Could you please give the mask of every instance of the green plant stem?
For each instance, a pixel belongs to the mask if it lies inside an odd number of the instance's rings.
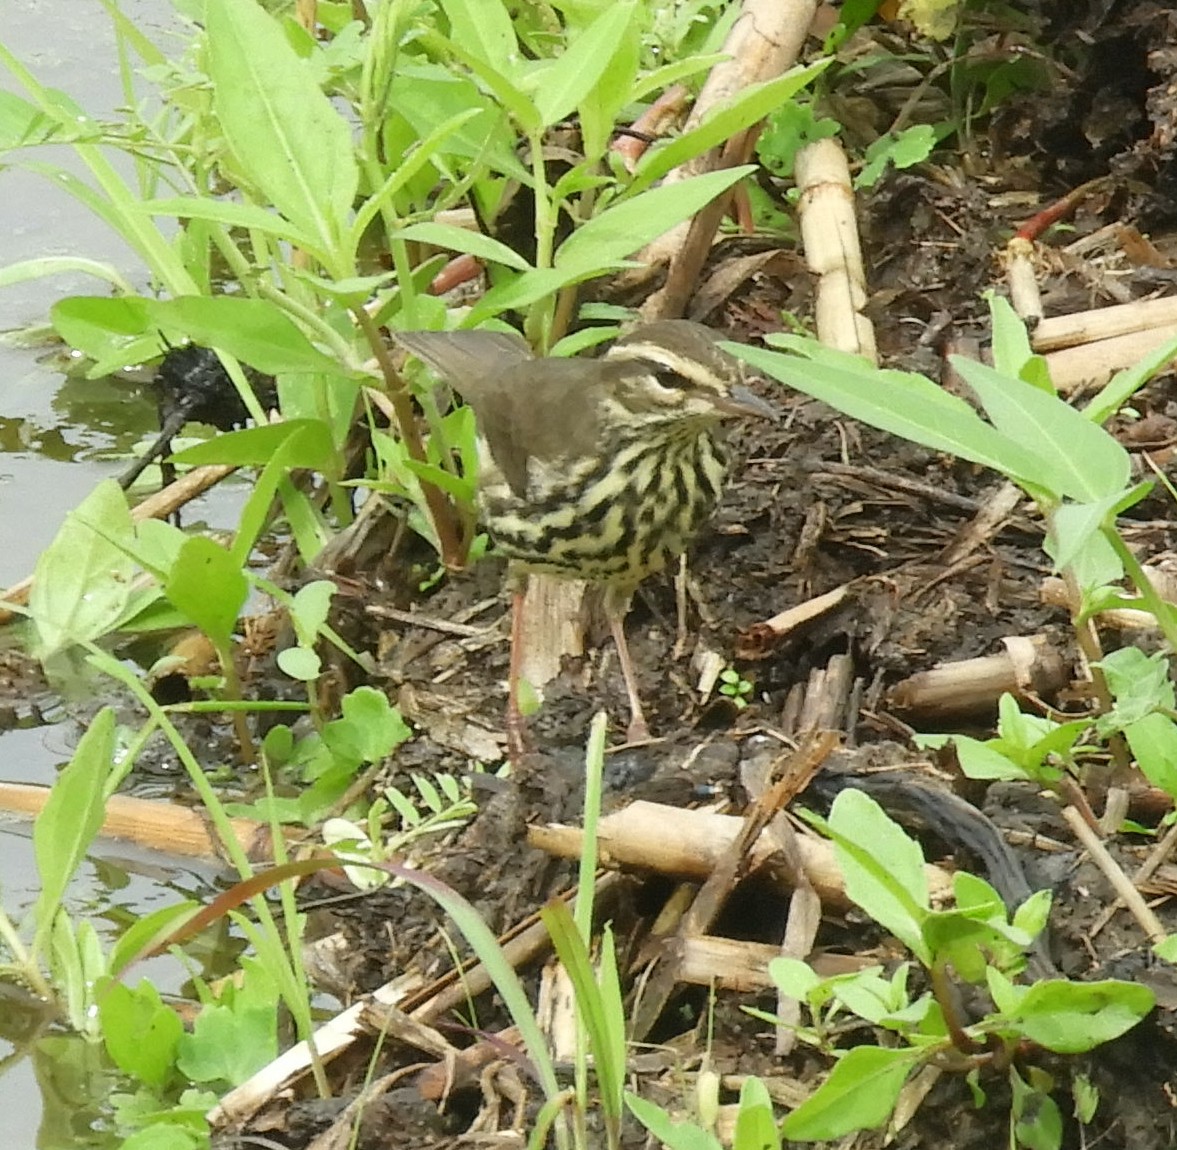
[[[1067,591],[1068,602],[1071,606],[1072,624],[1077,643],[1085,661],[1101,714],[1109,714],[1114,709],[1114,702],[1104,674],[1099,665],[1103,652],[1094,628],[1089,620],[1080,620],[1079,615],[1082,594],[1073,571],[1066,569],[1061,572]],[[1123,734],[1117,733],[1108,738],[1108,747],[1121,773],[1130,770],[1132,759]]]
[[[1139,595],[1145,610],[1154,616],[1171,650],[1177,653],[1177,616],[1172,605],[1162,598],[1133,552],[1114,528],[1105,528],[1103,534],[1116,553]]]
[[[368,340],[384,376],[387,392],[397,419],[398,428],[410,458],[424,466],[428,463],[426,451],[417,426],[407,388],[396,370],[386,346],[375,323],[363,307],[352,309],[358,324]],[[443,564],[448,570],[459,570],[464,564],[465,556],[461,547],[456,516],[452,503],[438,487],[422,479],[420,485],[427,506]]]

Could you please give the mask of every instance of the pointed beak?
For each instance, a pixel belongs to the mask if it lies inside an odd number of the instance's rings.
[[[776,420],[780,418],[780,412],[774,407],[742,385],[735,385],[730,388],[728,395],[714,400],[714,406],[722,413],[737,416],[751,416]]]

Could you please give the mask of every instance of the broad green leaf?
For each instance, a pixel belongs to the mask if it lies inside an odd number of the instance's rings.
[[[116,717],[112,707],[104,707],[84,731],[68,765],[60,773],[33,827],[33,846],[41,888],[32,914],[39,931],[45,928],[60,908],[68,886],[101,828],[105,810],[106,786],[114,767]]]
[[[991,468],[1026,486],[1049,491],[1049,472],[1031,451],[1007,438],[981,419],[967,402],[951,395],[928,379],[917,374],[877,369],[857,357],[831,353],[812,342],[785,336],[771,336],[769,343],[802,351],[804,357],[730,343],[722,346],[764,373],[863,422],[912,441]]]
[[[843,874],[847,896],[884,927],[896,935],[927,965],[931,957],[921,934],[921,927],[929,905],[928,882],[920,846],[888,817],[876,801],[860,791],[849,787],[838,794],[831,807],[827,830],[834,842],[836,855]]]
[[[132,541],[134,531],[125,495],[113,479],[103,481],[67,517],[58,534],[36,562],[28,606],[37,634],[33,654],[43,661],[73,644],[92,640],[106,634],[123,613],[131,593],[134,564],[117,544],[118,540]]]
[[[1169,716],[1161,713],[1152,713],[1124,726],[1124,734],[1138,767],[1152,785],[1177,799],[1177,727]]]
[[[835,1065],[829,1076],[817,1091],[783,1120],[780,1131],[787,1140],[823,1141],[841,1137],[857,1130],[873,1129],[883,1124],[894,1110],[901,1089],[921,1058],[920,1050],[911,1048],[889,1049],[871,1046],[858,1046],[846,1053]]]
[[[333,450],[327,426],[318,420],[299,420],[248,428],[222,434],[177,453],[172,457],[177,463],[193,466],[212,464],[235,466],[265,466],[282,448],[288,466],[318,470],[324,467],[332,458]]]
[[[149,346],[157,353],[159,346],[158,335],[150,330],[148,314],[148,300],[137,296],[111,297],[72,296],[58,301],[51,309],[50,318],[55,330],[68,344],[96,361],[103,361],[122,354],[134,354],[134,349]]]
[[[1159,652],[1149,655],[1135,647],[1124,647],[1105,656],[1099,663],[1115,701],[1115,718],[1122,722],[1131,722],[1155,710],[1172,711],[1175,705],[1175,691],[1171,681],[1167,653]]]
[[[267,300],[227,296],[208,297],[185,296],[176,299],[147,301],[147,313],[151,323],[167,332],[176,332],[203,346],[215,347],[267,374],[310,372],[340,373],[340,366],[334,358],[319,351],[296,324],[275,304]]]
[[[570,114],[587,98],[617,54],[626,51],[627,33],[635,12],[635,0],[616,0],[551,63],[536,69],[528,77],[528,83],[536,90],[535,103],[544,127],[550,127]]]
[[[248,594],[248,582],[229,551],[204,536],[193,536],[185,542],[164,586],[164,594],[175,607],[186,615],[220,647],[228,644]]]
[[[680,223],[688,219],[755,169],[751,164],[736,168],[717,171],[653,189],[611,205],[577,229],[557,250],[554,261],[556,270],[565,273],[598,274],[617,261],[624,259]]]
[[[467,52],[506,76],[520,68],[522,60],[510,15],[506,6],[499,0],[438,0],[450,24],[451,39]]]
[[[184,1027],[176,1011],[163,1003],[156,988],[144,978],[135,989],[114,981],[104,988],[98,999],[104,1045],[115,1065],[125,1073],[158,1090],[165,1086],[175,1069],[175,1055]]]
[[[978,396],[993,425],[1003,437],[1036,454],[1047,481],[1047,488],[1056,499],[1069,498],[1083,503],[1122,495],[1131,478],[1131,462],[1128,453],[1111,435],[1061,399],[1019,379],[1010,378],[981,363],[961,357],[951,357],[952,364]]]
[[[1012,1021],[1021,1034],[1049,1050],[1066,1054],[1082,1053],[1117,1038],[1139,1023],[1154,1007],[1156,1000],[1152,991],[1143,985],[1115,980],[1081,983],[1052,979],[1033,983],[1021,999]]]
[[[788,957],[779,957],[771,960],[769,964],[769,974],[773,981],[781,992],[800,1001],[806,1001],[811,991],[821,984],[822,980],[808,964],[800,960]]]
[[[505,265],[519,271],[528,271],[530,266],[524,258],[506,245],[488,236],[465,228],[434,222],[424,222],[397,229],[391,239],[416,240],[449,250],[470,254],[484,260]]]
[[[1009,378],[1017,378],[1027,382],[1025,373],[1031,360],[1035,359],[1025,325],[1016,313],[1008,300],[993,293],[989,300],[992,329],[992,344],[993,366],[996,371]]]
[[[1028,775],[1021,765],[987,744],[968,736],[919,735],[916,744],[922,747],[940,747],[950,743],[954,746],[961,769],[968,778],[1007,780],[1025,779]]]
[[[1110,495],[1101,500],[1088,503],[1068,503],[1057,509],[1050,517],[1050,529],[1047,550],[1059,571],[1068,568],[1085,549],[1099,546],[1096,540],[1102,541],[1105,548],[1110,546],[1102,537],[1101,530],[1114,514],[1121,501],[1116,495]],[[1111,561],[1119,563],[1112,554]]]
[[[732,1150],[780,1150],[781,1137],[775,1120],[771,1098],[764,1082],[751,1074],[745,1080],[741,1088]]]
[[[350,128],[315,81],[309,65],[294,52],[277,22],[252,0],[207,0],[205,15],[208,44],[208,63],[216,118],[232,150],[235,164],[296,227],[315,237],[318,251],[335,254],[350,214],[359,182]]]

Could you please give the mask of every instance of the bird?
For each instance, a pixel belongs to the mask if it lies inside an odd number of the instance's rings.
[[[487,330],[393,332],[395,340],[451,386],[474,411],[478,432],[480,518],[515,574],[540,573],[588,581],[604,588],[604,607],[618,653],[630,708],[627,742],[646,742],[649,732],[624,631],[624,618],[637,585],[681,554],[717,507],[729,463],[721,423],[736,416],[776,417],[776,410],[746,387],[742,362],[719,347],[712,329],[689,320],[658,320],[635,327],[597,358],[536,357],[518,333]],[[522,581],[516,579],[507,728],[509,754],[522,749],[517,678],[522,619]]]

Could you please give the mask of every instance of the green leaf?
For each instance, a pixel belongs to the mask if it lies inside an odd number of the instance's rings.
[[[297,325],[274,303],[264,300],[225,296],[212,297],[187,296],[169,300],[147,301],[147,314],[151,323],[167,332],[177,332],[200,345],[217,348],[268,374],[311,372],[341,373],[339,362],[316,348]]]
[[[328,464],[334,453],[328,428],[322,421],[307,419],[243,429],[218,435],[211,439],[184,449],[173,456],[173,461],[186,466],[222,465],[233,466],[265,466],[281,451],[287,467],[319,470]]]
[[[184,1028],[177,1013],[161,1001],[158,990],[144,978],[134,990],[118,982],[109,983],[99,997],[99,1012],[106,1051],[119,1069],[157,1090],[163,1089],[174,1072],[176,1052]]]
[[[756,1076],[747,1076],[741,1088],[732,1150],[780,1150],[781,1140],[774,1116],[771,1097],[764,1083]]]
[[[911,1048],[886,1049],[870,1046],[858,1046],[846,1053],[835,1065],[830,1075],[818,1090],[784,1119],[780,1132],[789,1140],[820,1141],[838,1138],[857,1130],[872,1129],[882,1125],[893,1111],[903,1085],[921,1058],[920,1050]]]
[[[412,737],[412,733],[396,708],[392,706],[383,692],[370,687],[359,687],[344,697],[341,704],[342,717],[327,724],[323,732],[324,741],[334,755],[355,763],[380,761],[402,743]]]
[[[451,39],[462,46],[468,53],[506,75],[519,66],[520,60],[519,48],[509,12],[501,0],[440,0],[440,4],[450,24]]]
[[[492,238],[465,228],[433,222],[423,222],[410,225],[393,233],[391,239],[414,240],[424,242],[448,250],[466,253],[487,261],[501,264],[519,271],[526,271],[531,267],[525,259],[506,245]]]
[[[51,309],[50,318],[55,330],[68,344],[98,362],[123,360],[121,367],[159,353],[158,335],[151,331],[148,315],[148,300],[133,296],[114,298],[106,297],[71,296],[58,301]]]
[[[694,1123],[673,1121],[665,1110],[653,1103],[627,1090],[624,1097],[627,1107],[655,1138],[670,1150],[723,1150],[722,1145],[715,1135]]]
[[[229,643],[249,591],[248,581],[229,551],[204,536],[193,536],[185,542],[164,586],[164,593],[170,602],[182,612],[216,644],[222,646]]]
[[[992,329],[992,344],[993,366],[996,371],[1008,378],[1026,379],[1024,374],[1030,361],[1035,358],[1025,325],[1006,298],[991,293],[989,300]]]
[[[877,369],[857,357],[828,351],[811,341],[785,336],[769,336],[769,343],[802,351],[806,358],[730,343],[723,344],[724,348],[772,377],[867,424],[931,448],[992,468],[1022,484],[1048,489],[1049,472],[1039,462],[1035,453],[1003,436],[978,416],[969,404],[917,374]]]
[[[1036,982],[1027,989],[1010,1021],[1023,1036],[1051,1051],[1066,1054],[1082,1053],[1117,1038],[1139,1023],[1155,1006],[1155,995],[1147,986],[1115,980],[1081,983],[1053,979]]]
[[[105,706],[83,732],[69,763],[58,776],[33,827],[33,846],[41,888],[32,915],[40,934],[60,908],[66,889],[100,830],[104,816],[106,787],[114,766],[116,720],[114,710]]]
[[[614,262],[625,258],[696,213],[755,169],[751,164],[714,172],[656,188],[612,205],[577,229],[557,250],[554,261],[555,269],[563,273],[598,274]]]
[[[318,238],[314,234],[301,229],[284,217],[269,209],[255,204],[218,199],[180,196],[142,201],[138,206],[147,215],[206,220],[236,228],[256,230],[286,241],[302,249],[317,250]]]
[[[335,256],[359,186],[351,130],[316,82],[311,67],[294,52],[277,22],[252,0],[207,0],[205,14],[208,43],[208,67],[215,115],[233,153],[235,163],[294,226],[315,237],[318,250]]]
[[[733,136],[763,119],[815,79],[832,63],[832,57],[811,65],[795,67],[775,79],[741,89],[738,93],[716,104],[701,124],[671,142],[648,151],[637,167],[633,185],[638,191],[648,187],[674,169],[724,143]]]
[[[551,63],[535,70],[528,77],[536,92],[535,103],[544,127],[550,127],[566,117],[586,99],[618,53],[626,51],[627,34],[635,12],[635,0],[617,0],[604,9],[588,29],[574,39],[560,56]]]
[[[1138,767],[1152,785],[1159,788],[1172,797],[1177,798],[1177,727],[1169,716],[1161,713],[1152,713],[1128,724],[1123,728],[1125,737]]]
[[[846,895],[878,922],[897,936],[927,965],[931,957],[920,930],[929,906],[928,882],[920,846],[888,817],[876,801],[860,791],[849,787],[839,793],[832,804],[827,829],[835,845],[835,852],[844,876]]]
[[[112,265],[80,256],[48,256],[17,262],[0,269],[0,288],[35,279],[61,274],[86,274],[110,283],[120,293],[133,294],[133,289],[120,271]]]
[[[955,747],[961,769],[968,778],[983,779],[1012,780],[1027,778],[1027,772],[1020,764],[986,743],[968,736],[922,735],[917,738],[918,746],[936,748],[950,744]]]
[[[1116,373],[1091,401],[1084,410],[1084,415],[1097,424],[1102,424],[1115,413],[1142,387],[1152,378],[1167,367],[1177,355],[1177,337],[1149,353],[1137,363]]]
[[[977,361],[951,356],[951,363],[979,397],[986,413],[1002,436],[1037,456],[1051,495],[1088,503],[1122,495],[1131,477],[1130,455],[1112,436],[1061,399],[1019,379],[1012,379]]]
[[[35,566],[28,606],[36,632],[34,655],[43,661],[73,644],[95,639],[107,633],[122,616],[131,594],[134,565],[117,543],[134,539],[134,530],[125,496],[114,479],[102,481],[67,518],[51,544],[42,553]]]

